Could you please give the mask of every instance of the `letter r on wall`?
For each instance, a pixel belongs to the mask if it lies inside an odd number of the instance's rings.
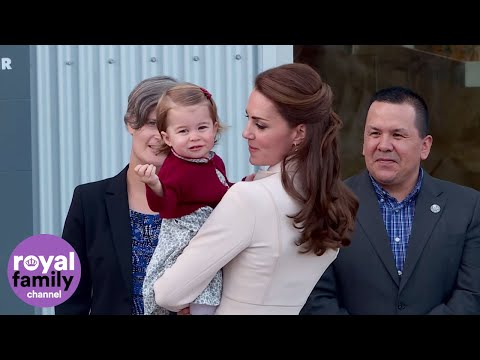
[[[1,58],[1,70],[10,70],[12,69],[11,64],[11,59],[9,58]]]

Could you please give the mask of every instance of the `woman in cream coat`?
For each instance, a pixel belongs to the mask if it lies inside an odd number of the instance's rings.
[[[267,171],[261,171],[256,174],[254,181],[237,183],[231,187],[200,230],[171,267],[154,284],[155,300],[162,307],[175,311],[185,309],[204,289],[218,270],[223,269],[224,278],[222,298],[215,314],[298,314],[316,283],[330,263],[335,260],[340,247],[348,245],[358,205],[355,196],[341,182],[337,140],[341,121],[332,109],[332,93],[330,88],[310,66],[296,63],[270,69],[258,75],[246,109],[247,124],[242,136],[249,141],[250,162],[254,165],[269,167]]]

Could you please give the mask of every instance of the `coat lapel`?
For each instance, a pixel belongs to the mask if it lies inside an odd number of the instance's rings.
[[[106,189],[105,198],[110,226],[112,234],[113,243],[124,280],[129,294],[133,293],[132,276],[132,244],[129,211],[127,187],[127,176],[128,164],[118,175],[112,178]]]
[[[357,220],[375,250],[382,261],[385,267],[395,283],[399,286],[399,278],[395,264],[394,259],[385,225],[382,217],[377,198],[367,171],[364,171],[360,176],[358,187],[356,194],[358,196],[360,205],[357,216]]]
[[[400,288],[400,292],[412,274],[424,248],[431,236],[433,230],[445,208],[446,196],[441,196],[442,192],[436,185],[431,176],[424,171],[424,177],[421,190],[416,201],[415,211],[409,243]],[[434,213],[430,208],[435,204],[439,206],[440,212]]]

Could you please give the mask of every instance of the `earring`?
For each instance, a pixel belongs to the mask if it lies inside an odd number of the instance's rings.
[[[294,152],[298,151],[297,150],[297,144],[295,141],[293,144],[294,148]]]

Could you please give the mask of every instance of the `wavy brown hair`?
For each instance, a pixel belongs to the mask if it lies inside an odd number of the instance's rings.
[[[166,131],[168,124],[168,114],[169,110],[175,107],[185,107],[204,104],[208,107],[210,115],[214,122],[218,123],[217,133],[215,139],[215,144],[217,144],[220,135],[225,128],[220,121],[217,109],[217,107],[212,95],[205,89],[190,83],[181,83],[168,89],[160,98],[156,107],[156,111],[157,127],[159,132]],[[163,143],[160,149],[160,153],[167,153],[170,151],[170,147],[165,143]]]
[[[293,148],[283,161],[281,177],[283,186],[287,193],[302,205],[298,214],[287,215],[294,220],[294,227],[301,230],[301,237],[295,243],[301,247],[302,252],[313,252],[317,255],[322,255],[329,247],[334,249],[350,245],[350,236],[353,231],[358,204],[356,196],[341,180],[338,134],[343,122],[332,109],[333,95],[330,87],[313,68],[305,64],[294,63],[279,66],[260,73],[255,79],[255,89],[272,101],[278,111],[292,129],[303,123],[306,127],[304,140]]]

